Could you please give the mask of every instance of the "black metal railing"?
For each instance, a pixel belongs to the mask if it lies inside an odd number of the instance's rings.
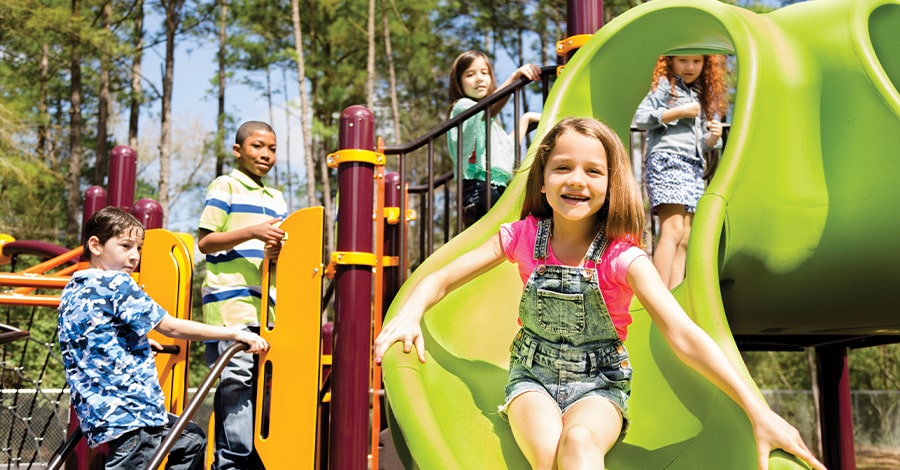
[[[480,101],[474,106],[433,128],[417,138],[407,143],[384,147],[384,154],[398,156],[399,187],[416,198],[416,202],[408,202],[404,196],[400,198],[400,214],[407,214],[407,204],[416,208],[418,224],[416,237],[418,246],[413,246],[412,251],[417,251],[417,261],[408,263],[409,252],[401,249],[399,266],[411,266],[410,271],[463,228],[461,213],[462,201],[462,178],[455,178],[455,198],[452,194],[454,175],[462,175],[463,159],[457,158],[454,170],[435,176],[436,141],[454,129],[460,136],[463,122],[481,112],[485,112],[486,140],[486,167],[485,190],[488,195],[487,210],[491,207],[490,174],[491,150],[490,142],[491,106],[513,96],[514,100],[514,132],[518,132],[525,90],[532,81],[522,78]],[[631,128],[631,140],[625,144],[631,149],[639,150],[635,157],[636,177],[642,184],[642,165],[646,150],[645,132],[636,128]],[[409,181],[408,158],[412,153],[425,148],[426,174],[424,181],[413,183]],[[714,173],[727,140],[730,129],[730,123],[723,123],[722,149],[711,151],[706,154],[707,166],[704,176],[708,183]],[[541,92],[542,102],[546,100],[552,82],[556,77],[556,66],[541,67]],[[517,169],[522,160],[522,146],[517,140],[515,148],[515,165]],[[655,222],[652,214],[648,214],[651,234],[655,232]],[[457,140],[456,156],[462,155],[462,138]],[[410,274],[402,269],[402,281]],[[456,212],[456,224],[452,223],[454,208]],[[413,237],[401,230],[401,237]],[[400,246],[406,247],[411,245],[403,241]],[[652,237],[647,246],[653,246]],[[440,223],[437,231],[435,223]],[[441,238],[435,241],[436,234]]]
[[[455,228],[451,223],[450,186],[454,171],[435,176],[436,141],[454,129],[460,135],[465,121],[481,112],[485,112],[486,144],[485,166],[486,170],[485,184],[488,197],[487,206],[490,207],[491,155],[490,135],[492,114],[491,107],[495,104],[513,98],[514,106],[513,114],[514,133],[518,132],[521,116],[523,112],[526,87],[533,82],[524,77],[481,100],[474,106],[435,127],[416,139],[407,143],[384,147],[384,155],[398,155],[398,172],[400,176],[399,188],[407,188],[408,182],[407,158],[409,154],[424,148],[426,152],[426,181],[408,187],[409,194],[419,194],[419,262],[435,250],[434,242],[435,224],[434,217],[435,195],[439,190],[443,196],[442,213],[441,218],[444,243],[451,237],[453,227],[457,233],[463,229],[462,218],[457,214]],[[548,66],[541,69],[541,85],[542,101],[546,99],[552,81],[556,75],[556,66]],[[457,208],[462,207],[462,178],[456,178],[455,204]],[[518,166],[522,159],[522,147],[517,140],[515,148],[515,165]],[[456,158],[455,175],[462,175],[463,158]],[[406,198],[401,198],[400,214],[407,214]],[[406,266],[408,253],[402,252],[399,266]],[[462,154],[462,138],[457,140],[457,156]]]

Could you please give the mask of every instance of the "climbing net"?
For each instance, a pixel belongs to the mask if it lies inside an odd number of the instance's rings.
[[[10,468],[30,468],[34,465],[49,461],[53,453],[65,439],[69,413],[68,389],[66,385],[61,356],[57,340],[57,309],[45,307],[3,306],[0,334],[7,332],[7,341],[0,345],[0,464],[5,464]],[[18,329],[28,333],[15,334]]]
[[[0,306],[0,466],[10,469],[42,467],[66,439],[69,416],[69,397],[58,340],[58,312],[56,307],[32,305],[26,301],[4,301]],[[17,265],[31,265],[34,257],[13,254],[9,263],[0,267],[0,271],[16,273]],[[31,290],[24,291],[8,288],[0,288],[5,297],[15,298]],[[38,294],[58,295],[59,291],[36,289]],[[37,256],[40,261],[53,255]]]

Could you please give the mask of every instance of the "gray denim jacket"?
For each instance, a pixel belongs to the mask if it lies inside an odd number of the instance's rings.
[[[705,138],[707,134],[706,127],[706,115],[702,112],[697,118],[689,119],[678,119],[667,124],[662,122],[662,113],[668,109],[700,100],[694,87],[687,87],[680,77],[676,77],[675,93],[672,93],[671,85],[666,77],[661,77],[656,87],[650,91],[640,104],[636,112],[634,123],[636,128],[647,131],[647,153],[660,152],[668,152],[693,157],[700,157],[707,151],[721,147],[721,137],[712,148],[706,145]]]

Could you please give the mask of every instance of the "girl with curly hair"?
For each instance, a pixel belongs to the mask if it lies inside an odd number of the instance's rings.
[[[646,187],[652,209],[659,219],[659,238],[653,254],[653,263],[667,286],[671,289],[684,279],[687,247],[693,215],[699,200],[705,189],[703,174],[705,163],[703,155],[710,150],[721,147],[722,124],[720,120],[725,110],[725,58],[720,55],[676,55],[660,57],[653,74],[651,89],[638,108],[635,117],[635,127],[647,131],[647,152],[644,171]]]

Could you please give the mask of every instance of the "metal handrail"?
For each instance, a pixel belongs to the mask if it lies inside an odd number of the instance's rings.
[[[436,188],[447,185],[447,181],[442,174],[439,181],[435,179],[433,169],[435,153],[434,142],[454,128],[460,133],[463,122],[483,111],[487,114],[485,121],[487,140],[490,139],[490,121],[493,116],[490,109],[494,104],[508,99],[514,95],[514,129],[518,129],[521,113],[521,92],[525,87],[533,82],[523,77],[481,100],[474,106],[431,129],[419,137],[407,143],[385,146],[382,152],[386,155],[396,155],[400,157],[399,162],[400,188],[407,188],[407,181],[405,155],[411,152],[427,147],[428,179],[426,183],[417,186],[418,192],[426,194],[429,205],[433,204]],[[420,230],[420,252],[426,256],[432,253],[434,222],[431,217],[426,217]],[[556,66],[541,67],[542,87],[542,98],[546,99],[550,81],[556,74]],[[490,146],[488,140],[486,152],[486,167],[487,175],[485,179],[486,189],[490,182]],[[457,207],[462,205],[462,179],[457,177]],[[408,252],[402,251],[399,255],[399,266],[407,265]],[[400,198],[400,214],[407,214],[406,198]],[[449,215],[444,216],[445,239],[449,237]],[[457,158],[456,174],[462,174],[462,158]],[[516,163],[521,162],[521,146],[516,144]],[[457,217],[457,230],[462,231],[462,217]],[[457,156],[461,153],[461,139],[457,143]],[[445,206],[449,212],[449,203],[445,200]],[[405,279],[406,273],[401,275]]]
[[[507,99],[513,94],[533,82],[524,77],[499,90],[493,94],[478,101],[476,105],[434,127],[423,134],[418,138],[406,143],[388,146],[384,147],[383,154],[388,155],[395,155],[408,153],[420,149],[429,142],[445,134],[469,118],[489,108],[496,102]],[[555,74],[556,66],[541,68],[542,81],[550,79],[547,73],[551,71]]]
[[[66,461],[83,437],[83,432],[79,426],[74,428],[70,435],[56,451],[48,464],[48,470],[59,470],[64,465]]]
[[[0,323],[0,345],[21,339],[26,338],[30,335],[30,331],[23,330],[6,324]]]
[[[221,375],[224,369],[235,354],[250,348],[248,344],[237,342],[227,348],[217,359],[191,399],[181,414],[168,432],[162,443],[153,455],[151,460],[145,470],[153,470],[159,467],[193,416],[202,404],[215,382]]]

